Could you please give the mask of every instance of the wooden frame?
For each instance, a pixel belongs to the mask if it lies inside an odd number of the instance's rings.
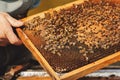
[[[23,29],[17,28],[16,30],[19,36],[24,44],[32,53],[32,54],[41,65],[41,66],[46,70],[53,80],[75,80],[88,74],[95,71],[100,69],[104,67],[109,65],[118,61],[120,61],[120,52],[115,53],[109,56],[103,58],[92,63],[79,68],[69,72],[61,76],[58,76],[56,73],[49,64],[39,51],[38,51],[34,45],[22,30]],[[67,8],[74,4],[79,4],[84,2],[86,0],[77,0],[79,1],[75,1],[71,3],[67,4],[63,6],[58,7],[47,11],[44,11],[44,12],[28,17],[21,20],[24,22],[31,19],[36,16],[44,17],[44,13],[49,12],[53,12],[51,11],[56,10],[58,11],[63,8]],[[116,0],[109,0],[112,1],[118,1]]]

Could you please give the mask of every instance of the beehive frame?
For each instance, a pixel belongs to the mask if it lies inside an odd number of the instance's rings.
[[[42,55],[36,48],[34,45],[22,30],[23,29],[18,28],[16,29],[19,36],[23,42],[26,47],[32,52],[32,54],[41,65],[48,73],[51,77],[54,80],[75,80],[88,74],[95,71],[100,69],[104,67],[109,65],[118,61],[120,61],[120,52],[115,53],[111,55],[101,59],[89,64],[74,70],[67,73],[61,76],[58,76],[56,73],[52,68],[47,61]],[[38,16],[42,17],[46,16],[43,14],[47,12],[52,12],[54,10],[58,11],[63,8],[68,8],[70,7],[74,4],[80,4],[88,0],[79,0],[75,1],[71,3],[67,4],[63,6],[58,7],[53,9],[51,9],[47,11],[45,11],[41,13],[39,13],[35,15],[22,19],[23,22],[25,22],[32,19],[34,17]],[[120,2],[119,0],[109,0],[107,1]],[[95,1],[100,1],[98,0],[92,0]]]

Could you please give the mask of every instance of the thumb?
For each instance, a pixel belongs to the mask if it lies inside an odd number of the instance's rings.
[[[23,21],[17,20],[9,15],[10,14],[5,14],[5,16],[9,23],[14,27],[19,27],[23,25],[25,23],[21,22]]]

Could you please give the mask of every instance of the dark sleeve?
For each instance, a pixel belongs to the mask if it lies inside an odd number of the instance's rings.
[[[32,8],[33,8],[39,5],[40,1],[41,0],[22,0],[24,1],[22,5],[20,6],[22,7],[20,7],[16,10],[13,12],[9,13],[11,16],[17,19],[19,19],[25,17],[26,17],[26,15],[29,9],[30,10]]]

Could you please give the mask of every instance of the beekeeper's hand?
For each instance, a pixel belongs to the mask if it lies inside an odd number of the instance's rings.
[[[15,27],[19,27],[23,25],[23,22],[20,21],[15,19],[8,14],[3,12],[0,12],[0,46],[5,46],[9,44],[18,45],[20,45],[22,42],[20,40],[13,31],[12,26]]]

